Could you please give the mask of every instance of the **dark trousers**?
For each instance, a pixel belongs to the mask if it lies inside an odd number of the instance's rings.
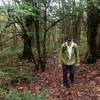
[[[62,65],[63,69],[63,83],[64,85],[68,85],[69,84],[69,80],[70,80],[72,84],[74,81],[75,66],[73,65],[63,65],[65,64]],[[69,75],[68,76],[68,74],[69,74]]]

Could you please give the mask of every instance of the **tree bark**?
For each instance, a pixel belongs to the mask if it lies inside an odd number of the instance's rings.
[[[24,46],[23,51],[22,58],[30,61],[33,59],[32,48],[31,42],[31,38],[27,36],[29,35],[25,34],[23,36],[24,42]]]
[[[100,23],[99,20],[100,19],[98,15],[100,14],[98,11],[100,10],[96,8],[98,7],[96,7],[92,4],[89,4],[88,9],[88,30],[87,39],[89,50],[88,51],[87,58],[87,62],[90,63],[95,63],[98,58],[97,57],[98,53],[97,52],[98,50],[96,42],[96,37],[98,33],[97,30],[98,24]]]
[[[36,37],[37,45],[36,49],[37,48],[38,57],[36,58],[38,58],[38,62],[36,68],[38,71],[41,66],[41,54],[40,45],[40,41],[39,28],[39,20],[35,20],[35,31]]]
[[[43,58],[41,66],[43,72],[44,70],[45,72],[46,62],[46,50],[47,50],[46,46],[46,42],[47,32],[46,33],[47,27],[47,2],[48,1],[44,2],[44,8],[45,6],[44,13],[44,30],[43,43],[42,45],[43,49]]]
[[[36,66],[36,62],[32,52],[32,38],[29,34],[28,36],[28,32],[31,32],[32,30],[32,25],[34,20],[32,16],[27,16],[25,17],[24,18],[25,22],[24,23],[24,31],[23,29],[24,34],[22,36],[24,41],[24,45],[22,58],[25,59],[30,60],[28,61],[32,61],[33,60]]]

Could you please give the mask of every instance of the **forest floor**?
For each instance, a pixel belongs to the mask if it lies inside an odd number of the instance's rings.
[[[66,88],[62,86],[62,68],[57,65],[57,58],[56,54],[52,54],[49,58],[48,60],[48,64],[46,68],[45,72],[38,71],[32,71],[32,72],[35,76],[35,80],[34,80],[29,83],[17,84],[13,86],[21,93],[27,88],[31,93],[34,93],[43,90],[47,90],[48,93],[47,100],[100,100],[100,60],[99,60],[94,64],[84,64],[82,60],[84,59],[82,58],[81,57],[81,62],[79,68],[78,66],[77,71],[75,75],[75,82],[70,88]],[[17,64],[15,64],[18,68],[22,70],[21,67],[23,63],[21,62],[17,62]]]
[[[71,85],[71,87],[69,88],[64,88],[62,85],[62,68],[58,66],[56,62],[57,62],[57,56],[52,55],[50,58],[50,59],[48,63],[48,67],[46,68],[46,72],[40,74],[39,72],[38,74],[38,78],[40,82],[40,86],[45,88],[49,90],[49,93],[48,100],[100,100],[100,70],[97,70],[97,67],[100,66],[100,62],[99,60],[94,64],[83,64],[82,59],[81,60],[80,66],[77,69],[76,75],[75,76],[76,80],[75,84]]]

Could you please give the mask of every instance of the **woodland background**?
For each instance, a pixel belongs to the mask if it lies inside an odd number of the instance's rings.
[[[45,99],[52,100],[91,100],[99,100],[100,98],[100,58],[100,0],[1,0],[0,3],[0,96],[2,100],[47,100]],[[57,63],[60,45],[64,42],[64,37],[68,34],[72,34],[75,42],[79,45],[80,55],[80,59],[81,59],[79,68],[76,76],[77,80],[76,84],[69,90],[63,89],[61,85],[63,80],[61,79],[62,75],[61,68],[59,68]],[[95,94],[91,92],[95,90]]]

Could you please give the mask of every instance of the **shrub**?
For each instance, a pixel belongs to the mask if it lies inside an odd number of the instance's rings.
[[[21,96],[16,89],[12,88],[8,89],[10,90],[5,89],[1,89],[1,91],[3,94],[2,98],[5,100],[46,100],[47,96],[47,92],[45,91],[40,92],[35,94],[36,95],[31,94],[27,89]]]

